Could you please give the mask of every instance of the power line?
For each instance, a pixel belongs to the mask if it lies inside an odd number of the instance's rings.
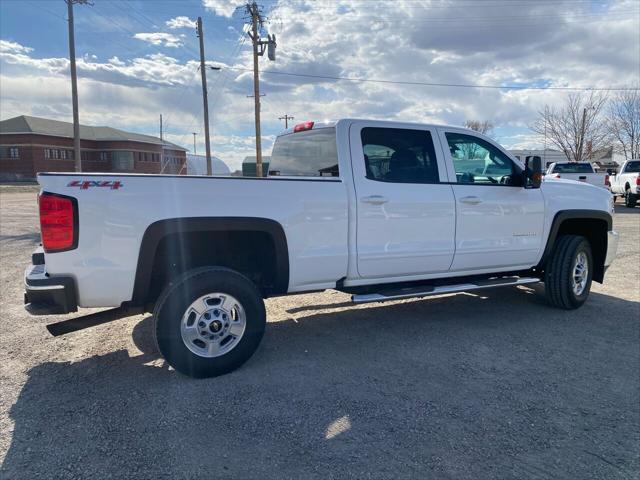
[[[67,18],[51,10],[36,3],[32,1],[29,1],[28,3],[41,10],[45,12],[66,22]]]
[[[369,83],[408,85],[442,87],[467,88],[503,89],[512,90],[550,90],[573,91],[635,91],[640,89],[636,87],[572,87],[550,86],[499,85],[460,84],[450,83],[420,82],[414,81],[398,81],[381,79],[361,78],[307,74],[269,70],[264,70],[263,74],[322,79],[329,80]],[[236,67],[223,67],[227,69],[247,72],[251,72],[251,69]]]
[[[537,26],[542,26],[555,25],[559,26],[568,25],[596,24],[616,22],[623,20],[636,20],[640,11],[628,11],[608,15],[605,17],[599,16],[595,17],[590,15],[556,15],[547,17],[531,15],[531,16],[504,17],[488,18],[490,17],[475,19],[471,17],[432,19],[409,18],[373,16],[368,19],[372,21],[417,24],[428,24],[430,29],[439,26],[444,29],[457,28],[500,27],[516,27],[532,25]]]

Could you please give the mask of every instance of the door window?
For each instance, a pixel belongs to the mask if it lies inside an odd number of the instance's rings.
[[[362,129],[361,134],[366,172],[366,178],[377,181],[396,183],[439,183],[439,176],[435,152],[430,132],[423,130],[367,127]]]
[[[509,186],[521,186],[522,179],[514,163],[501,151],[486,141],[474,136],[456,133],[445,133],[448,143],[456,175],[457,183],[468,184],[504,185]]]

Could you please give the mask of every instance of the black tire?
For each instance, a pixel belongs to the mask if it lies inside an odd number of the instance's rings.
[[[554,249],[545,267],[545,291],[548,302],[553,306],[567,310],[576,309],[583,305],[588,297],[592,281],[593,267],[593,258],[590,245],[585,237],[576,235],[562,235],[556,240]],[[586,254],[588,265],[587,282],[581,294],[577,296],[573,289],[573,272],[575,259],[581,251]]]
[[[264,333],[266,321],[266,314],[263,298],[255,284],[238,272],[220,267],[204,267],[188,271],[166,287],[158,299],[154,308],[155,336],[157,347],[164,358],[175,370],[194,378],[208,378],[226,374],[238,368],[251,357],[259,345]],[[244,331],[236,346],[223,355],[211,358],[200,356],[192,352],[186,345],[182,338],[181,329],[182,319],[190,305],[202,296],[214,292],[221,292],[234,297],[242,305],[246,318]]]
[[[635,195],[627,191],[625,195],[625,206],[629,208],[633,208],[636,206],[637,200],[637,195]]]

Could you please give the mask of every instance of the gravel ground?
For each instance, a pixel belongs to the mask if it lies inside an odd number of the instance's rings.
[[[153,348],[150,316],[133,317],[58,338],[49,337],[44,327],[53,318],[28,316],[22,307],[22,273],[38,240],[35,193],[0,191],[1,304],[0,365],[0,477],[9,479],[60,478],[276,478],[451,478],[460,479],[515,478],[640,479],[640,209],[618,208],[614,227],[623,235],[618,260],[609,271],[605,285],[595,284],[589,302],[578,311],[564,312],[545,306],[541,288],[511,288],[426,299],[349,307],[347,295],[331,292],[271,299],[267,302],[269,322],[263,343],[251,360],[236,372],[220,378],[195,381],[168,369]]]

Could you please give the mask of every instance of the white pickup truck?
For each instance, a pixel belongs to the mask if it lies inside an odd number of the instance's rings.
[[[116,307],[105,311],[48,325],[54,336],[137,313],[154,312],[157,347],[168,363],[177,370],[193,377],[217,376],[236,369],[254,353],[266,329],[264,298],[327,289],[351,293],[353,302],[372,302],[543,282],[549,302],[556,307],[575,310],[587,300],[592,280],[601,282],[616,253],[618,236],[612,229],[612,197],[606,190],[570,181],[541,182],[540,157],[531,157],[524,165],[489,138],[467,129],[406,123],[344,119],[333,123],[304,123],[284,132],[275,141],[268,178],[216,177],[123,174],[43,173],[37,177],[42,188],[39,198],[42,243],[25,275],[25,307],[33,313],[75,312],[79,307]]]
[[[608,175],[604,173],[598,173],[590,162],[557,162],[550,164],[544,177],[545,181],[550,180],[565,179],[588,183],[595,186],[609,189],[609,182]]]
[[[631,160],[625,162],[622,166],[618,174],[611,174],[609,179],[611,187],[611,191],[614,196],[622,196],[625,200],[625,205],[630,208],[634,208],[640,195],[640,160]]]

